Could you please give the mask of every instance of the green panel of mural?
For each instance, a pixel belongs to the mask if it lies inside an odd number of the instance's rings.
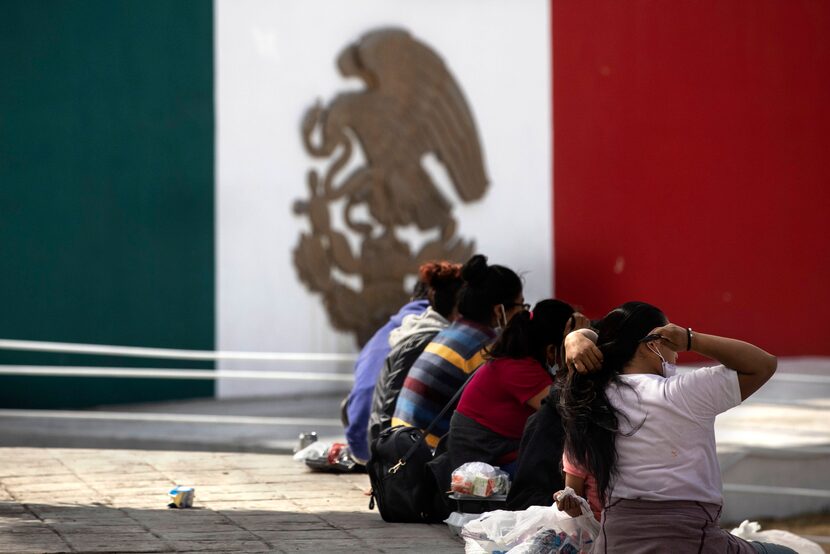
[[[214,348],[213,8],[210,1],[61,1],[6,0],[0,4],[0,305],[0,338],[198,349]],[[213,395],[212,381],[22,377],[0,376],[0,407],[71,407]],[[82,365],[211,368],[213,364],[156,360],[0,351],[0,364]]]

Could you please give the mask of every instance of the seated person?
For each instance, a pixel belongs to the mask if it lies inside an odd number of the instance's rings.
[[[476,254],[462,267],[461,274],[464,283],[459,291],[458,306],[459,319],[435,336],[415,362],[405,380],[395,408],[392,425],[405,425],[426,430],[450,401],[466,380],[484,361],[484,350],[497,336],[494,326],[505,327],[511,317],[523,309],[522,283],[517,274],[508,268],[498,265],[488,265],[486,256]],[[425,440],[430,447],[435,448],[440,438],[449,431],[450,411],[435,424]]]
[[[558,300],[549,299],[539,302],[532,312],[524,311],[513,318],[488,352],[488,360],[476,373],[465,388],[450,424],[449,450],[451,466],[458,467],[466,462],[479,461],[502,467],[511,474],[511,464],[518,456],[519,443],[528,418],[540,407],[542,400],[549,395],[564,333],[575,312],[571,306]],[[587,321],[580,315],[583,324]]]
[[[588,326],[590,322],[575,314],[576,326],[581,328],[567,334],[563,343],[568,355],[568,359],[562,359],[562,351],[557,363],[560,368],[557,372],[549,394],[537,411],[529,417],[522,436],[516,473],[508,495],[506,507],[510,510],[524,510],[531,506],[552,506],[554,493],[562,489],[565,485],[559,466],[563,455],[565,436],[559,411],[559,392],[568,371],[595,371],[601,362],[601,353],[595,348],[596,333]]]
[[[373,393],[371,413],[369,419],[369,441],[376,439],[382,431],[390,427],[395,407],[400,391],[412,365],[435,336],[457,318],[455,310],[458,292],[463,282],[461,278],[461,265],[444,261],[424,263],[419,270],[419,278],[427,287],[430,305],[422,314],[413,314],[404,318],[401,326],[389,333],[389,344],[392,349],[385,361]]]
[[[586,470],[581,466],[573,462],[565,452],[562,459],[565,486],[569,487],[574,490],[575,494],[586,499],[595,518],[599,521],[601,517],[602,506],[598,495],[596,479]],[[570,497],[565,497],[557,501],[557,507],[561,510],[566,512],[573,517],[577,517],[583,514],[581,509],[576,501]]]
[[[777,359],[761,349],[742,341],[700,333],[669,323],[662,310],[642,302],[628,302],[610,312],[599,324],[597,346],[603,357],[599,370],[591,373],[570,372],[560,394],[560,412],[566,432],[566,449],[570,458],[596,477],[598,495],[603,504],[602,530],[593,546],[596,552],[624,552],[638,554],[665,552],[756,554],[793,553],[790,548],[741,540],[718,526],[723,501],[721,474],[716,453],[714,427],[716,415],[736,406],[756,391],[776,372]],[[678,351],[692,351],[715,360],[719,364],[680,374],[674,373]]]
[[[369,443],[367,439],[367,430],[373,391],[385,359],[391,350],[388,342],[389,332],[400,326],[405,316],[419,314],[426,310],[429,304],[427,297],[427,286],[419,280],[415,285],[410,302],[406,304],[383,326],[375,333],[362,349],[355,364],[353,388],[343,403],[341,415],[345,429],[345,434],[352,458],[360,464],[365,464],[369,457]]]

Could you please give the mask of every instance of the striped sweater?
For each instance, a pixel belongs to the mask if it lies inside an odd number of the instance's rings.
[[[414,363],[405,381],[396,405],[392,425],[402,425],[426,429],[466,380],[469,374],[476,370],[484,361],[484,350],[496,336],[492,329],[461,318],[455,322],[436,336]],[[449,431],[452,410],[448,410],[426,438],[426,442],[432,447],[436,446],[440,438]]]

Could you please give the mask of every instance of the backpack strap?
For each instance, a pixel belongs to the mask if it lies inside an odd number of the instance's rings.
[[[389,469],[389,473],[395,473],[403,466],[404,466],[411,456],[416,452],[418,448],[430,433],[435,426],[443,417],[452,406],[457,402],[466,386],[475,374],[477,370],[472,372],[454,395],[441,411],[421,434],[420,438],[417,440],[397,463]]]

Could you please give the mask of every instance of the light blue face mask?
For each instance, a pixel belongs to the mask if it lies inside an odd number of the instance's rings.
[[[501,309],[501,319],[498,320],[498,325],[496,328],[497,331],[500,332],[507,326],[507,322],[506,311],[503,304],[498,305]]]
[[[668,378],[672,377],[677,374],[677,369],[676,364],[667,362],[665,359],[656,347],[652,349],[651,346],[651,342],[646,346],[661,359],[662,365],[663,377]]]

